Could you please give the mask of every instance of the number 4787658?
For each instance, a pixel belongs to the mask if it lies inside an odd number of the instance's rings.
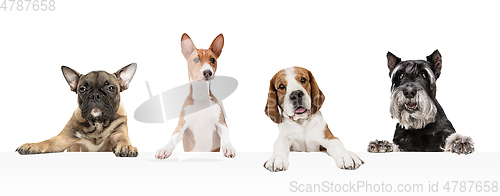
[[[0,11],[55,11],[55,0],[3,0],[0,6]]]

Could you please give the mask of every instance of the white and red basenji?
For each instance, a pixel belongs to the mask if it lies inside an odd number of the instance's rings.
[[[158,159],[164,159],[169,157],[176,146],[182,138],[184,150],[186,152],[217,152],[222,151],[225,157],[231,158],[235,157],[235,150],[231,144],[229,139],[228,130],[222,108],[215,96],[211,93],[210,86],[210,82],[214,77],[217,67],[217,60],[221,53],[224,43],[224,38],[221,33],[215,38],[208,49],[197,49],[191,39],[187,34],[183,34],[181,40],[182,52],[188,63],[188,74],[190,82],[190,92],[184,103],[180,116],[178,124],[171,138],[165,146],[157,151],[155,157]]]

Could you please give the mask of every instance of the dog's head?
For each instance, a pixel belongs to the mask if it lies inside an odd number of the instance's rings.
[[[392,117],[398,119],[400,125],[406,129],[422,129],[428,124],[434,122],[437,112],[437,108],[435,103],[436,91],[436,81],[440,76],[442,64],[441,56],[438,50],[435,50],[431,55],[427,56],[427,60],[413,60],[401,61],[401,59],[389,52],[387,55],[389,71],[392,82],[391,93],[392,91],[391,102],[391,106],[390,110]]]
[[[78,96],[78,102],[82,118],[87,119],[91,125],[95,125],[95,123],[104,123],[106,126],[114,116],[120,105],[120,93],[128,88],[129,83],[134,75],[136,70],[136,64],[134,63],[122,68],[112,75],[104,71],[93,71],[85,75],[83,75],[68,67],[62,66],[62,72],[72,91],[76,92]]]
[[[188,74],[191,81],[208,81],[213,79],[217,68],[217,60],[221,53],[224,43],[224,38],[222,34],[219,34],[213,41],[209,48],[210,49],[197,49],[190,37],[186,34],[182,34],[181,43],[182,52],[188,63]]]
[[[278,124],[282,122],[282,117],[297,121],[308,118],[313,114],[319,111],[325,99],[325,97],[319,88],[314,77],[310,71],[304,68],[298,67],[291,67],[293,68],[284,69],[276,73],[270,81],[267,103],[265,108],[265,112],[274,122]]]

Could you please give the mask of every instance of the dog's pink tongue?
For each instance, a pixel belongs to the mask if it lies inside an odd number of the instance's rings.
[[[295,113],[303,113],[307,110],[306,109],[301,107],[297,109],[296,109]]]

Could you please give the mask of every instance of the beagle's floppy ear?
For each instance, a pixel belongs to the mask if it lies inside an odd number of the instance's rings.
[[[268,94],[267,103],[265,107],[265,114],[274,122],[278,124],[282,123],[282,119],[280,111],[278,107],[279,106],[279,102],[276,88],[274,87],[276,75],[270,80],[270,84]]]
[[[324,94],[322,92],[319,88],[317,83],[314,77],[310,71],[308,69],[309,79],[310,77],[311,93],[311,113],[314,114],[319,110],[324,102],[325,98]]]
[[[181,44],[182,52],[183,56],[187,59],[191,53],[195,50],[196,50],[196,47],[190,37],[185,33],[184,33],[181,38]]]

